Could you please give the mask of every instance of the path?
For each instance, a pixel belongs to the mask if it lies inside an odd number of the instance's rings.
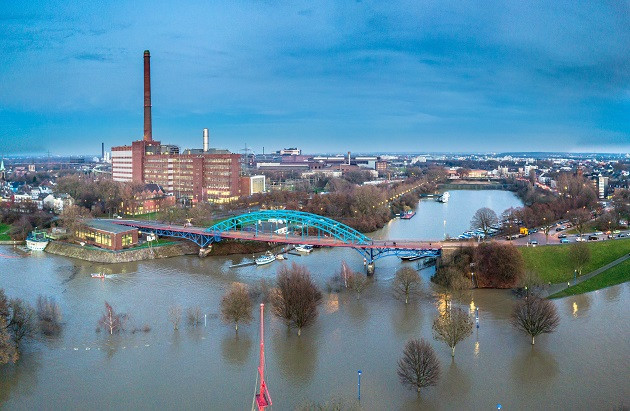
[[[630,253],[623,256],[593,271],[577,278],[576,280],[570,281],[572,287],[595,276],[629,259],[630,259]],[[564,290],[568,288],[565,283],[556,283],[558,284],[553,284],[545,290],[546,297],[547,297],[556,293]]]

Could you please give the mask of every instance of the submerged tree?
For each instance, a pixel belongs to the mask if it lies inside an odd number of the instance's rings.
[[[463,340],[472,334],[473,326],[473,322],[469,314],[459,308],[451,308],[446,310],[444,314],[440,314],[434,319],[433,328],[434,338],[444,342],[452,349],[452,357],[454,357],[456,345]]]
[[[532,337],[532,346],[535,342],[535,337],[543,333],[550,333],[556,330],[559,323],[559,317],[555,305],[549,300],[533,296],[535,297],[529,297],[517,303],[512,314],[512,325],[523,331]]]
[[[14,363],[19,359],[19,354],[13,341],[10,333],[7,327],[6,319],[2,316],[0,316],[0,364]]]
[[[61,323],[62,317],[61,310],[59,306],[52,297],[47,297],[39,295],[37,300],[36,307],[40,330],[44,335],[51,336],[59,334],[61,330]]]
[[[18,349],[23,338],[34,335],[36,329],[35,312],[29,304],[20,299],[13,299],[9,301],[10,314],[8,327],[11,331],[12,336],[16,349]]]
[[[230,290],[224,295],[221,301],[221,310],[222,318],[225,323],[234,323],[236,332],[238,332],[238,326],[239,322],[248,324],[252,319],[252,311],[253,305],[249,293],[243,284],[234,284]]]
[[[284,266],[279,269],[277,280],[277,287],[273,291],[271,298],[272,307],[274,314],[283,319],[288,326],[298,329],[298,336],[300,336],[302,328],[311,324],[317,318],[317,309],[322,299],[322,293],[312,280],[306,267],[294,263],[289,267]]]
[[[124,316],[120,314],[116,314],[111,305],[107,302],[105,302],[105,311],[99,321],[99,325],[105,329],[111,335],[117,333],[123,329],[123,322]]]
[[[202,314],[201,309],[198,305],[194,307],[189,307],[187,310],[187,314],[186,316],[188,325],[192,326],[196,326],[202,323],[201,318]]]
[[[432,347],[424,340],[411,339],[406,344],[403,352],[403,356],[398,362],[398,369],[397,373],[402,384],[417,390],[419,395],[421,388],[436,385],[440,377],[439,361]]]
[[[174,330],[178,330],[182,317],[182,309],[181,307],[176,305],[177,306],[171,306],[169,309],[168,314],[169,320],[173,326]]]
[[[420,283],[420,277],[417,271],[410,267],[404,267],[397,270],[393,285],[395,297],[405,301],[406,305],[409,301],[411,295],[417,293]]]
[[[347,277],[347,287],[356,293],[357,300],[359,299],[361,294],[368,285],[368,280],[367,276],[360,273],[350,273]]]

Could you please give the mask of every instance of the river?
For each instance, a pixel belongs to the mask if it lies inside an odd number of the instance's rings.
[[[431,320],[443,307],[429,279],[433,269],[421,270],[424,296],[407,305],[391,296],[393,274],[403,263],[392,257],[376,261],[376,273],[360,301],[350,294],[325,294],[318,321],[298,337],[267,311],[266,316],[266,374],[275,410],[293,409],[308,402],[323,402],[335,398],[347,406],[365,409],[495,409],[499,402],[506,409],[610,409],[630,399],[628,340],[630,333],[630,287],[628,283],[584,295],[556,300],[562,322],[555,333],[538,337],[533,348],[528,337],[510,327],[509,316],[514,300],[509,291],[475,290],[456,296],[455,303],[467,310],[480,309],[480,329],[457,346],[455,361],[451,361],[449,347],[432,339]],[[239,328],[238,337],[231,326],[220,323],[219,298],[234,281],[254,285],[261,278],[273,279],[281,261],[262,267],[228,268],[232,264],[244,261],[248,256],[200,258],[191,256],[116,265],[102,265],[46,254],[22,258],[1,258],[0,286],[10,296],[19,296],[34,304],[38,293],[55,296],[64,313],[64,331],[59,338],[27,343],[18,365],[0,367],[0,407],[8,409],[250,409],[254,392],[258,359],[258,320]],[[397,382],[396,363],[407,339],[424,337],[434,346],[441,362],[442,378],[437,386],[424,389],[420,397]],[[290,256],[290,261],[306,265],[322,288],[344,259],[357,271],[364,270],[360,255],[351,249],[319,249],[304,257]],[[95,331],[106,300],[118,311],[130,314],[129,329],[147,323],[152,329],[147,333],[125,333],[111,337]],[[207,316],[207,325],[194,328],[184,325],[174,332],[166,316],[169,306],[199,306]],[[438,208],[424,200],[411,221],[395,221],[377,234],[391,238],[411,227],[422,229],[424,206]],[[491,201],[485,198],[507,195],[498,191],[478,191],[466,202],[465,216]],[[90,279],[90,273],[103,271],[114,276],[105,280]],[[356,401],[358,368],[362,370],[361,402]],[[0,255],[19,256],[11,247],[0,247]],[[455,232],[466,230],[468,217],[461,217],[461,226],[452,225]],[[458,192],[453,191],[449,208],[457,202]],[[426,219],[441,222],[442,214]],[[506,208],[502,203],[495,210]]]

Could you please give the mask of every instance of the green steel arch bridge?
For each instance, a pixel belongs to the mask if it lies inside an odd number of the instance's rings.
[[[357,251],[369,265],[378,259],[389,256],[417,256],[436,257],[441,255],[441,242],[427,242],[403,240],[375,240],[344,224],[329,218],[315,214],[292,210],[261,210],[231,217],[208,228],[167,224],[156,222],[129,220],[112,220],[117,224],[134,227],[144,232],[162,236],[187,239],[204,248],[223,239],[232,239],[301,245],[351,248]]]

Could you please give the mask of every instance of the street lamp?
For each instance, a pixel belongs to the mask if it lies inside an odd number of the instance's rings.
[[[361,379],[362,371],[360,370],[358,370],[358,399],[360,402],[360,396],[361,390],[360,392],[361,386]]]

